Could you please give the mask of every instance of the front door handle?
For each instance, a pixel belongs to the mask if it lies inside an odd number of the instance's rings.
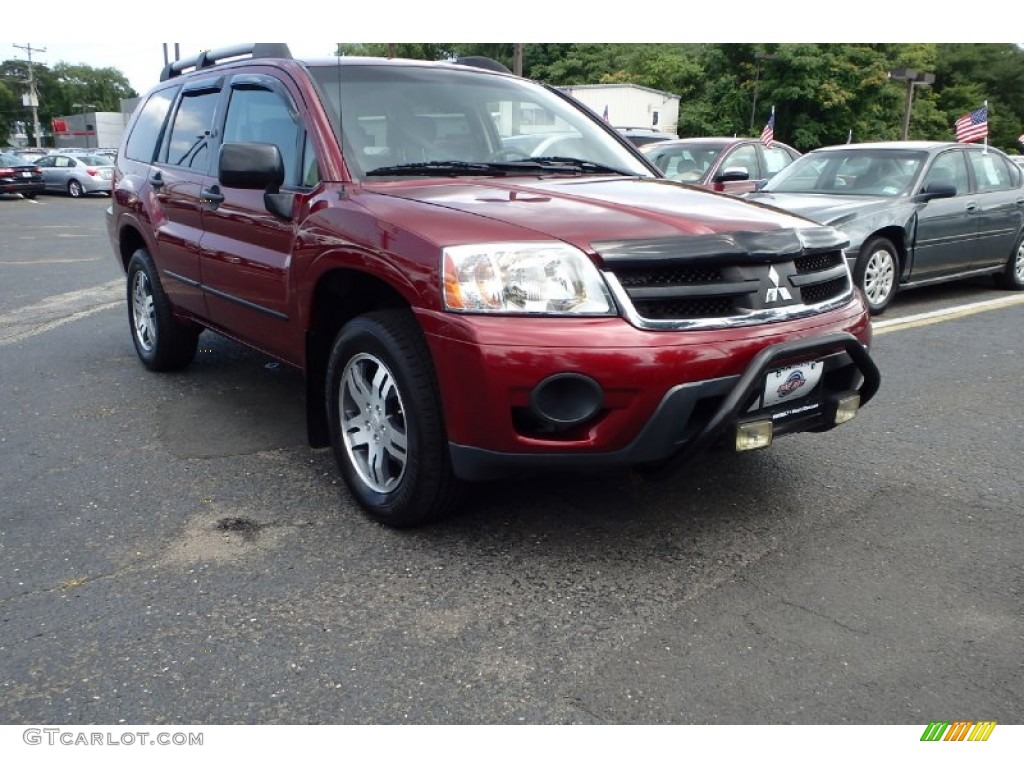
[[[969,203],[965,206],[965,210],[969,213],[975,213],[978,209],[978,205],[975,203]]]
[[[207,189],[203,190],[201,197],[201,203],[213,205],[215,207],[224,201],[225,198],[217,184]]]
[[[165,185],[165,181],[162,179],[162,175],[160,171],[156,171],[150,179],[150,183],[152,187],[159,190]]]

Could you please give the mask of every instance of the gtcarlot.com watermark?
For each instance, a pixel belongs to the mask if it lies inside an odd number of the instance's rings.
[[[74,729],[48,727],[46,728],[26,728],[21,735],[24,743],[29,745],[100,746],[202,746],[204,734],[200,732],[177,732],[123,731],[119,732],[78,730]]]

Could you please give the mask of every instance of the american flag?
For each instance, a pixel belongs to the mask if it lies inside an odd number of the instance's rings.
[[[760,139],[763,144],[767,147],[771,148],[774,138],[775,110],[773,106],[771,114],[761,134]]]
[[[988,109],[987,103],[982,107],[961,117],[955,123],[956,141],[967,143],[986,138],[988,134],[988,125],[987,121]]]

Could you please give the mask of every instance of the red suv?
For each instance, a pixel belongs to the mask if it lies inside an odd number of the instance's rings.
[[[633,466],[664,473],[716,443],[743,450],[767,446],[780,433],[827,430],[853,417],[877,390],[880,376],[868,353],[870,318],[851,282],[838,231],[752,203],[667,182],[620,134],[560,91],[512,75],[494,62],[430,62],[347,57],[299,62],[279,43],[212,50],[168,66],[131,118],[118,159],[108,223],[115,254],[126,273],[131,336],[143,364],[156,371],[180,369],[194,358],[199,332],[208,328],[263,351],[305,372],[310,444],[331,446],[354,497],[376,519],[396,527],[421,523],[455,507],[467,483],[530,470]],[[522,139],[533,132],[546,134],[540,143]]]

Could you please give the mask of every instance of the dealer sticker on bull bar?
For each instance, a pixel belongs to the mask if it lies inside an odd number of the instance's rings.
[[[771,371],[767,374],[764,393],[763,407],[770,407],[783,402],[795,401],[811,393],[815,388],[820,378],[824,366],[821,361],[812,361],[790,366]]]

